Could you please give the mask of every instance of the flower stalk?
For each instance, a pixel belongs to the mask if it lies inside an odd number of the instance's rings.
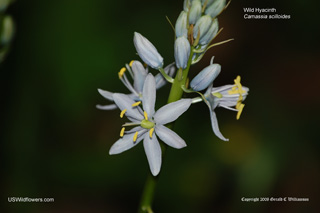
[[[152,209],[152,205],[154,197],[155,190],[158,179],[159,176],[154,176],[149,172],[147,177],[142,195],[138,213],[153,213]],[[191,65],[193,52],[194,47],[191,47],[190,54],[187,66],[183,71],[182,79],[179,79],[179,74],[177,74],[174,80],[169,94],[168,103],[171,103],[180,100],[184,92],[182,88],[184,87],[187,81],[187,78],[189,70]],[[167,145],[163,143],[161,143],[162,155],[163,158],[164,156],[166,148],[167,150]],[[169,129],[173,129],[174,125],[174,123],[168,123],[170,124],[166,125]]]

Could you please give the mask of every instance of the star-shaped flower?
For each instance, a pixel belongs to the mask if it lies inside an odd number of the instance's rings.
[[[128,64],[120,70],[118,74],[119,78],[122,82],[128,89],[131,93],[126,95],[128,95],[129,96],[136,101],[142,101],[142,91],[145,80],[148,73],[148,68],[144,68],[144,66],[138,61],[131,61],[129,65]],[[156,85],[156,89],[160,88],[166,84],[166,80],[165,79],[160,72],[155,77]],[[114,93],[104,90],[100,89],[98,89],[98,91],[102,96],[108,100],[113,102],[113,95]],[[173,62],[172,64],[170,64],[164,69],[165,73],[172,77],[175,72],[175,67]],[[118,107],[114,104],[110,104],[108,105],[99,105],[95,106],[99,109],[104,110],[110,110],[115,109]],[[133,86],[132,84],[128,79],[126,75],[126,71],[128,71],[131,76],[133,80]]]
[[[155,177],[160,171],[162,159],[161,154],[161,148],[157,138],[158,137],[165,143],[171,147],[179,149],[185,147],[186,145],[185,141],[172,130],[164,126],[166,124],[174,121],[190,107],[192,100],[190,99],[184,99],[165,105],[155,112],[156,88],[156,81],[152,74],[148,74],[143,87],[142,96],[142,110],[135,101],[126,95],[118,93],[113,94],[113,99],[115,103],[121,111],[120,117],[126,116],[131,122],[124,124],[120,134],[121,138],[113,144],[109,152],[110,155],[121,153],[133,147],[143,140],[144,149],[148,160],[151,172]],[[137,126],[128,131],[124,131],[126,126]]]

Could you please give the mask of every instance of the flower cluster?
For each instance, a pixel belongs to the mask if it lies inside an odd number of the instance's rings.
[[[246,99],[249,89],[241,85],[240,76],[236,77],[233,85],[214,87],[214,81],[221,72],[221,65],[213,62],[213,56],[209,65],[203,69],[190,81],[188,75],[191,65],[197,63],[203,56],[209,48],[220,43],[210,45],[219,32],[217,16],[226,8],[226,0],[184,0],[184,9],[180,14],[175,24],[175,32],[176,36],[174,47],[175,62],[170,64],[164,68],[164,59],[153,44],[140,33],[134,32],[134,45],[139,56],[145,64],[145,66],[139,61],[135,60],[121,68],[118,74],[120,81],[130,90],[128,94],[115,93],[99,89],[98,92],[105,98],[113,103],[106,105],[97,105],[97,109],[108,110],[119,108],[122,119],[125,115],[130,122],[124,123],[120,131],[120,139],[115,142],[109,151],[111,155],[121,153],[135,146],[142,140],[144,148],[150,167],[151,172],[155,177],[160,172],[162,153],[158,138],[167,145],[174,148],[179,149],[186,146],[185,141],[172,130],[164,125],[173,122],[189,109],[192,104],[203,102],[208,106],[212,129],[215,135],[222,140],[229,141],[220,133],[215,108],[222,107],[237,112],[236,118],[239,119],[244,107],[242,102]],[[172,83],[168,104],[155,111],[156,96],[156,90],[162,87],[168,83]],[[197,94],[197,97],[181,99],[184,92]],[[155,76],[148,70],[152,68],[159,72]],[[129,81],[129,75],[133,81]]]

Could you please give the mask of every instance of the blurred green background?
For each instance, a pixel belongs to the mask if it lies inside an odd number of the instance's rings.
[[[154,44],[165,59],[165,65],[173,62],[173,31],[165,18],[166,14],[174,24],[182,8],[182,1],[156,0],[152,1],[60,0],[53,1],[31,0],[27,1],[17,0],[7,11],[16,21],[16,33],[11,50],[5,62],[0,65],[1,73],[2,110],[1,159],[2,166],[1,185],[1,198],[5,212],[30,212],[34,213],[51,212],[110,212],[123,213],[136,211],[148,170],[148,166],[142,145],[117,156],[108,156],[109,147],[118,139],[122,121],[119,117],[119,111],[98,111],[94,105],[109,103],[97,93],[97,88],[119,92],[127,92],[116,76],[120,68],[133,59],[138,59],[133,44],[133,32],[140,32]],[[251,89],[240,121],[235,120],[236,113],[223,109],[216,109],[221,131],[231,142],[222,142],[212,133],[208,110],[204,104],[196,104],[176,122],[176,131],[189,145],[181,150],[168,149],[164,160],[154,203],[154,212],[320,212],[319,200],[320,196],[319,123],[319,49],[319,1],[267,1],[241,0],[232,2],[230,6],[219,18],[220,26],[225,28],[216,41],[234,38],[233,42],[211,49],[200,63],[191,69],[192,76],[209,64],[211,56],[216,56],[215,62],[222,64],[222,71],[215,83],[216,87],[231,83],[237,75],[241,75],[243,84]],[[291,20],[243,20],[243,7],[276,7],[277,14],[291,14]],[[241,202],[241,197],[308,197],[310,202]],[[7,198],[12,197],[54,197],[55,203],[8,203]],[[168,86],[158,92],[158,107],[165,103],[169,90]]]

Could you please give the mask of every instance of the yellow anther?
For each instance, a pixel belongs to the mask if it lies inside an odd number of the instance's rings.
[[[241,102],[237,102],[236,107],[234,108],[239,109],[241,104],[243,104]]]
[[[123,109],[125,110],[122,110],[120,114],[120,118],[123,118],[124,115],[127,110],[128,109]]]
[[[154,128],[151,128],[149,132],[149,136],[151,139],[154,131]]]
[[[238,121],[245,105],[244,104],[240,104],[238,108],[238,112],[236,118]]]
[[[132,107],[135,107],[141,104],[141,101],[137,101],[139,102],[135,102],[133,105],[132,103]]]
[[[122,68],[121,69],[118,74],[120,79],[121,79],[126,70],[126,68],[124,67]]]
[[[132,60],[129,64],[130,67],[132,67],[134,60]]]
[[[144,111],[144,116],[145,120],[148,120],[148,115],[146,111]]]
[[[235,86],[230,90],[228,92],[229,95],[235,94],[239,94],[239,100],[241,99],[242,101],[242,93],[243,95],[246,91],[242,89],[242,86],[240,82],[241,79],[240,76],[236,76],[238,77],[234,80]]]
[[[236,76],[238,77],[234,80],[235,84],[238,88],[240,94],[246,93],[245,92],[242,88],[242,86],[240,82],[241,79],[240,76]]]
[[[136,142],[138,136],[138,132],[135,132],[133,139],[134,142]]]
[[[120,132],[120,137],[123,137],[125,129],[125,127],[123,127]]]

